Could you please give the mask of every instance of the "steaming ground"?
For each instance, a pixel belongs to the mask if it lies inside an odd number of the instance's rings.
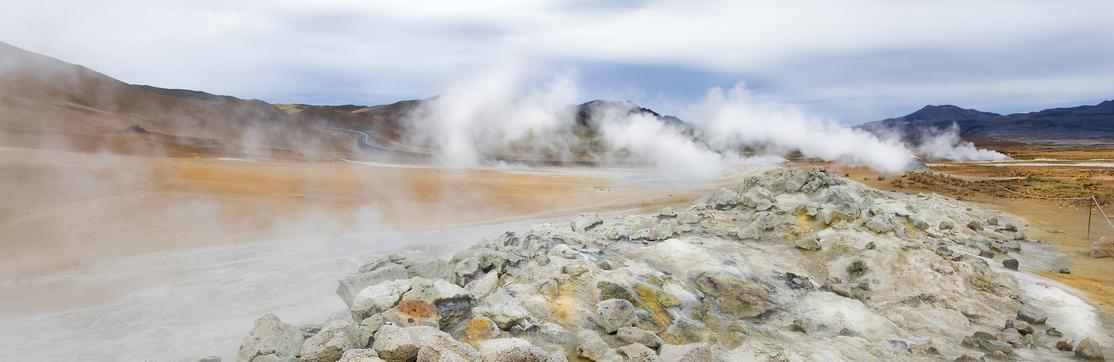
[[[345,306],[331,296],[336,277],[359,265],[354,259],[365,253],[390,252],[446,254],[462,249],[482,236],[588,210],[652,209],[687,202],[714,183],[679,188],[678,183],[636,170],[532,169],[449,170],[388,163],[280,161],[218,158],[124,156],[10,147],[0,149],[0,230],[0,329],[15,332],[0,334],[0,360],[21,360],[33,354],[36,360],[61,360],[78,355],[94,360],[188,359],[214,354],[230,357],[257,315],[275,311],[294,321],[315,321]]]

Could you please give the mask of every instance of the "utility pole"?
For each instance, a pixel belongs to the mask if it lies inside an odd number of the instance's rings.
[[[1087,241],[1089,242],[1091,241],[1090,236],[1091,225],[1092,213],[1093,204],[1092,203],[1088,203],[1088,213],[1087,234]]]

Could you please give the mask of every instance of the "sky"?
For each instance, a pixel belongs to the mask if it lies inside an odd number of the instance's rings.
[[[1033,111],[1051,107],[1093,104],[1114,97],[1114,1],[745,1],[696,0],[692,1],[583,0],[561,1],[287,1],[283,0],[105,1],[0,0],[0,41],[85,66],[130,83],[199,90],[278,103],[341,104],[381,104],[436,95],[461,78],[507,63],[528,64],[531,71],[575,74],[581,99],[628,99],[666,114],[704,98],[710,89],[744,83],[757,99],[796,106],[812,115],[843,123],[857,123],[908,114],[926,104],[950,104],[1002,113]]]

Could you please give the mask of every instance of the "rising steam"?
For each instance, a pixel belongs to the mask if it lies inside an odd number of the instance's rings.
[[[742,83],[726,91],[718,87],[709,90],[704,100],[684,108],[683,118],[689,125],[666,123],[656,115],[641,111],[631,102],[611,102],[592,109],[594,124],[587,130],[577,122],[576,99],[579,92],[574,71],[558,73],[540,80],[530,77],[523,67],[505,65],[453,86],[409,115],[411,142],[436,150],[438,158],[449,167],[474,167],[497,155],[510,155],[546,160],[648,163],[671,172],[693,176],[711,176],[731,164],[756,159],[777,159],[791,151],[799,151],[803,156],[848,165],[863,165],[882,172],[902,172],[918,165],[917,158],[961,161],[1002,159],[1007,157],[994,151],[978,149],[958,137],[958,128],[932,131],[923,135],[921,144],[914,146],[903,143],[899,137],[883,136],[811,116],[790,105],[756,101]]]

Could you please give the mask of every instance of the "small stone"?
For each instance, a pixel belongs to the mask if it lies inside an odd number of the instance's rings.
[[[1017,319],[1033,324],[1038,325],[1043,325],[1047,320],[1047,316],[1036,311],[1028,308],[1022,308],[1018,309],[1017,315]]]
[[[1051,327],[1045,331],[1048,336],[1058,337],[1062,337],[1063,333],[1055,328]]]
[[[1003,266],[1008,269],[1017,271],[1019,268],[1019,261],[1016,259],[1006,259],[1002,261]]]
[[[866,250],[867,249],[869,250],[873,250],[877,247],[876,246],[875,242],[871,241],[865,245]]]
[[[596,324],[609,334],[617,332],[620,328],[629,326],[634,322],[635,310],[633,304],[629,301],[622,299],[610,299],[599,302],[596,306],[597,311],[595,317]]]
[[[1073,351],[1074,348],[1070,342],[1066,340],[1060,340],[1058,341],[1057,341],[1055,346],[1058,350],[1068,352]]]
[[[808,332],[805,322],[800,319],[796,319],[788,326],[791,331],[803,333],[807,334]]]
[[[987,225],[996,226],[1000,225],[999,224],[999,222],[998,218],[994,217],[992,217],[987,221]]]
[[[971,230],[976,231],[980,231],[983,229],[982,228],[981,224],[976,221],[970,221],[967,225],[967,227]]]
[[[853,277],[859,277],[865,274],[869,268],[867,264],[862,260],[857,260],[848,265],[847,272]]]
[[[1034,330],[1032,326],[1028,323],[1024,321],[1016,320],[1010,320],[1005,323],[1005,328],[1011,328],[1015,329],[1020,333],[1024,335],[1032,334]]]
[[[949,230],[954,228],[954,224],[953,222],[948,220],[943,220],[945,221],[941,221],[938,227],[941,230]]]
[[[1093,339],[1088,337],[1080,341],[1074,348],[1076,358],[1087,360],[1096,360],[1100,361],[1105,360],[1101,345]]]
[[[992,353],[1000,352],[1007,355],[1013,352],[1014,348],[1011,344],[1006,342],[995,340],[984,340],[979,342],[979,346],[985,350]]]
[[[795,245],[798,249],[811,251],[820,250],[822,247],[819,238],[814,236],[810,236],[798,239],[795,243]]]
[[[954,360],[954,362],[981,362],[982,360],[978,358],[976,358],[966,354],[964,354]]]

